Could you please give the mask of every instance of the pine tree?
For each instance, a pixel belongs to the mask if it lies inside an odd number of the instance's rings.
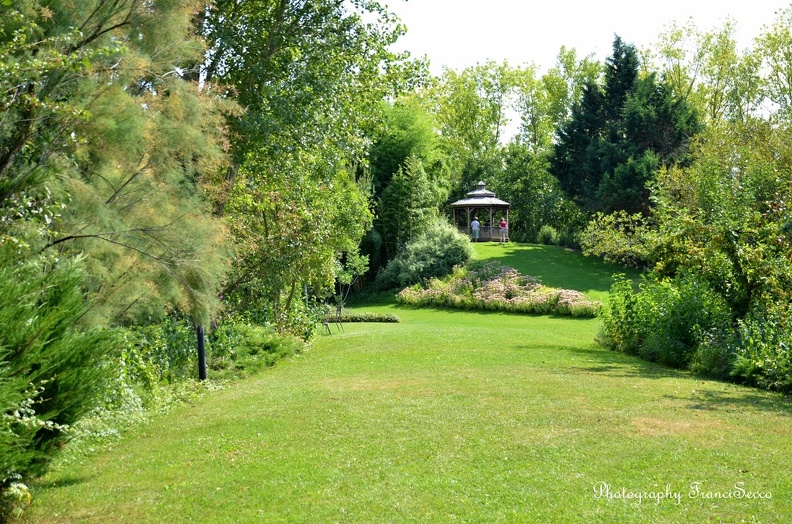
[[[562,189],[575,200],[582,202],[590,202],[594,192],[599,185],[602,175],[596,154],[606,128],[604,95],[596,83],[587,83],[584,87],[581,100],[573,106],[570,121],[558,131],[558,139],[551,161],[550,171],[557,178]]]

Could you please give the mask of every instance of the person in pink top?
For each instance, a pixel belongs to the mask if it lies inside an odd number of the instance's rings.
[[[503,219],[502,219],[499,224],[500,230],[500,242],[503,243],[508,241],[508,237],[507,233],[508,229],[507,222]]]

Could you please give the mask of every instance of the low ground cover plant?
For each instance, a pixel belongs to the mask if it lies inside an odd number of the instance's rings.
[[[548,314],[581,317],[596,317],[602,306],[600,302],[591,300],[581,292],[544,286],[539,279],[521,274],[516,270],[497,261],[477,261],[465,266],[457,266],[451,275],[443,279],[430,279],[425,286],[417,284],[402,290],[397,296],[398,303],[419,306],[443,306],[464,309],[474,309],[535,314]]]
[[[81,459],[119,438],[131,428],[150,421],[153,416],[165,414],[186,401],[195,400],[208,391],[224,389],[230,382],[256,373],[304,350],[305,343],[296,337],[279,334],[270,326],[253,325],[228,316],[207,334],[206,345],[210,381],[197,382],[197,358],[195,330],[190,319],[173,311],[159,322],[143,327],[117,329],[113,332],[119,340],[118,349],[93,366],[106,377],[106,387],[93,399],[92,406],[67,432],[68,445],[56,457],[61,465]],[[26,486],[20,482],[14,482],[15,488],[0,496],[0,506],[12,504],[25,508],[31,501],[23,496],[21,502],[11,499],[18,492],[25,494]],[[6,461],[10,453],[0,453],[0,462]],[[18,474],[8,480],[26,479]]]
[[[323,320],[330,322],[338,321],[346,323],[361,322],[385,322],[396,323],[400,322],[400,318],[396,315],[391,313],[379,313],[369,312],[347,311],[343,311],[338,319],[335,313],[330,313],[324,316]]]

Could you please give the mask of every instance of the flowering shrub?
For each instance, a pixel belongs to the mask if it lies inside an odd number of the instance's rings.
[[[430,279],[424,287],[417,284],[402,290],[397,296],[398,303],[420,306],[443,306],[464,309],[477,309],[536,314],[551,314],[581,317],[595,317],[603,305],[599,302],[590,300],[582,293],[571,290],[546,287],[536,278],[520,274],[517,270],[504,265],[496,261],[473,263],[469,268],[456,267],[451,275],[444,279]]]
[[[468,237],[457,231],[455,227],[439,219],[430,225],[422,235],[410,241],[396,257],[390,261],[384,270],[378,274],[375,282],[378,288],[384,290],[396,289],[419,282],[425,282],[432,278],[442,277],[449,274],[456,265],[465,263],[472,257],[473,249]]]

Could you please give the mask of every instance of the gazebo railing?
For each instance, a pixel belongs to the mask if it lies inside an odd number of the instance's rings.
[[[500,226],[485,226],[481,225],[479,231],[479,241],[500,241]],[[472,240],[472,233],[468,233],[468,227],[462,226],[457,229],[463,234],[468,234]],[[508,229],[507,231],[507,241],[508,239]]]

